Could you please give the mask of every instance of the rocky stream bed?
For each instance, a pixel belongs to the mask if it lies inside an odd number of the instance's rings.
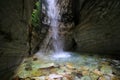
[[[104,56],[91,55],[85,54],[75,54],[75,52],[73,56],[72,53],[69,54],[72,56],[70,56],[66,58],[57,58],[49,56],[41,55],[41,58],[39,55],[35,56],[37,55],[24,59],[23,61],[16,71],[16,73],[13,79],[14,80],[120,80],[120,61],[115,59],[111,59]]]

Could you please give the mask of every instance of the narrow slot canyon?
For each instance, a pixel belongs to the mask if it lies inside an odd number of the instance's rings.
[[[120,0],[1,0],[0,3],[0,80],[120,80],[120,21]]]

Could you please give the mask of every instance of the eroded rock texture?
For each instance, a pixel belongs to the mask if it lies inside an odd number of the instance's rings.
[[[10,77],[11,72],[8,71],[12,70],[12,72],[14,68],[18,66],[18,65],[21,61],[24,56],[28,54],[28,49],[27,45],[28,39],[27,41],[28,37],[28,28],[29,22],[31,15],[33,7],[34,1],[35,0],[11,0],[13,1],[9,0],[1,0],[0,3],[0,78],[3,80],[8,80],[9,75]]]
[[[72,50],[82,52],[102,53],[112,53],[116,54],[119,53],[120,45],[119,40],[120,42],[120,35],[119,37],[120,29],[119,25],[120,26],[119,22],[120,20],[119,16],[120,10],[120,1],[118,0],[79,0],[74,0],[76,1],[70,0],[66,0],[60,1],[58,0],[58,4],[60,7],[60,14],[62,18],[62,19],[58,21],[61,23],[60,26],[60,33],[64,35],[63,40],[65,44],[64,45],[64,49],[67,50]],[[46,33],[49,34],[49,26],[50,22],[47,15],[46,14],[47,6],[46,8],[47,2],[46,4],[45,0],[43,2],[43,9],[42,14],[43,12],[42,20],[43,26],[46,26],[47,28],[47,29]],[[47,35],[47,39],[48,38],[50,39],[50,35],[49,37]],[[44,29],[46,28],[42,28],[45,33]],[[75,27],[74,25],[75,23]],[[49,43],[51,42],[47,42]]]
[[[74,25],[73,14],[73,10],[72,12],[73,4],[72,6],[73,1],[71,0],[66,0],[60,1],[62,0],[57,0],[57,5],[56,5],[58,8],[60,18],[56,19],[57,21],[58,19],[59,28],[59,32],[60,40],[64,41],[63,42],[64,49],[70,49],[70,47],[66,47],[70,45],[71,45],[71,41],[73,41],[69,38],[71,38],[71,33],[69,32]],[[49,18],[48,19],[48,15],[47,12],[48,8],[46,0],[44,0],[42,3],[42,27],[44,31],[41,32],[43,32],[47,34],[48,35],[44,35],[44,38],[43,43],[40,48],[43,50],[43,49],[47,50],[47,49],[49,50],[53,48],[51,47],[53,40],[52,42],[52,38],[51,31],[52,33],[51,29],[51,25],[50,27],[51,22]],[[67,44],[66,42],[67,40]]]
[[[77,51],[89,52],[98,53],[113,53],[115,54],[120,52],[120,21],[120,1],[118,0],[77,0],[78,2],[77,4],[76,1],[75,0],[76,8],[75,6],[76,11],[75,15],[76,25],[77,25],[74,31],[73,30],[75,42],[77,45]]]

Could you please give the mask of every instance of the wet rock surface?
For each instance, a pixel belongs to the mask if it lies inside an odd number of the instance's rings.
[[[76,0],[75,3],[75,9],[74,7],[75,17],[76,25],[78,25],[74,28],[76,28],[73,32],[75,41],[77,45],[76,51],[99,53],[106,53],[116,55],[114,54],[119,54],[120,50],[120,42],[119,44],[120,38],[118,34],[120,34],[120,29],[119,24],[120,26],[119,20],[120,22],[120,17],[118,17],[120,12],[120,1],[118,0],[85,0]]]
[[[70,30],[74,27],[73,12],[72,10],[73,6],[72,4],[73,0],[66,0],[62,1],[60,0],[56,0],[56,6],[58,9],[58,13],[59,13],[58,17],[55,18],[55,20],[57,20],[59,25],[57,26],[59,27],[58,32],[59,37],[60,35],[59,39],[60,38],[59,40],[61,41],[62,45],[64,45],[64,50],[70,50],[71,48],[72,47],[68,47],[72,45],[71,35],[71,31]],[[52,40],[52,30],[50,25],[51,23],[51,18],[50,20],[48,13],[47,15],[48,8],[48,4],[46,0],[42,1],[42,27],[40,28],[45,29],[43,28],[47,27],[46,31],[47,30],[45,33],[46,33],[42,39],[40,47],[40,49],[44,51],[44,53],[47,49],[47,51],[51,50],[52,46],[52,42],[54,42],[54,40]],[[39,34],[41,35],[44,33]],[[48,45],[50,46],[47,46]]]
[[[25,60],[16,71],[16,75],[14,76],[13,80],[18,80],[19,77],[19,79],[28,80],[120,80],[120,74],[118,69],[115,68],[118,66],[114,66],[109,62],[114,61],[108,58],[106,60],[103,58],[97,56],[93,56],[91,57],[87,55],[80,55],[79,57],[72,57],[65,59],[62,58],[57,61],[49,58],[50,59],[45,59],[37,58],[37,60],[34,60],[34,57],[32,57],[25,59]],[[33,69],[26,70],[28,63],[29,65],[29,67]],[[119,60],[115,60],[119,66],[120,65]],[[77,62],[75,61],[77,60],[75,59],[80,59]],[[69,59],[72,58],[71,60]],[[118,72],[115,71],[117,70]]]
[[[28,28],[29,22],[31,15],[32,11],[35,1],[35,0],[4,0],[5,1],[0,1],[0,79],[3,80],[7,80],[11,77],[14,70],[21,62],[24,56],[28,55],[28,51],[29,49],[27,45],[28,41],[28,30],[27,32]]]

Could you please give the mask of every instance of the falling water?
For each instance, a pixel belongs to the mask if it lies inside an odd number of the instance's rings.
[[[57,2],[59,1],[57,0],[46,0],[46,1],[48,5],[47,6],[47,10],[48,8],[47,12],[48,18],[49,16],[51,30],[52,34],[52,41],[53,39],[52,43],[54,50],[55,51],[53,55],[54,58],[63,58],[70,57],[70,53],[69,55],[68,53],[63,51],[63,44],[61,38],[59,34],[59,27],[60,23],[61,22],[57,21],[61,19],[60,11],[60,7]]]
[[[47,8],[48,7],[47,13],[50,20],[50,24],[51,28],[52,32],[51,30],[52,34],[52,38],[53,42],[52,40],[53,47],[56,53],[57,52],[62,52],[63,51],[62,40],[61,42],[60,37],[58,33],[59,33],[59,24],[58,20],[60,20],[61,16],[60,18],[59,12],[61,11],[58,11],[59,7],[58,8],[57,1],[59,0],[46,0],[48,4]]]

